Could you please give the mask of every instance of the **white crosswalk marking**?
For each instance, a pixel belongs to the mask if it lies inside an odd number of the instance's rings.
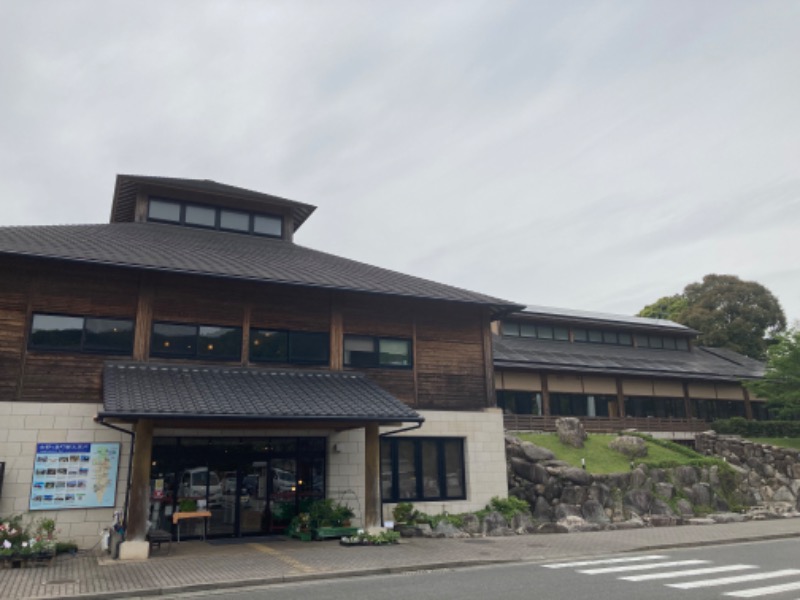
[[[583,574],[599,574],[632,571],[648,570],[665,567],[671,567],[703,564],[707,564],[711,561],[696,559],[688,560],[666,562],[662,562],[647,564],[628,565],[582,570],[576,571]]]
[[[689,589],[719,586],[737,583],[743,583],[751,581],[757,581],[800,574],[800,570],[794,569],[788,569],[771,572],[758,573],[720,578],[672,584],[666,584],[667,586],[682,589]]]
[[[545,568],[555,569],[577,567],[594,565],[607,564],[634,562],[667,558],[667,555],[645,555],[643,556],[637,556],[618,558],[593,560],[589,561],[584,561],[560,563],[556,563],[541,565]]]
[[[716,573],[758,568],[754,565],[747,565],[737,564],[732,565],[675,571],[671,571],[663,573],[649,573],[649,574],[620,577],[621,580],[637,582],[662,579],[666,579],[702,575],[706,575]]]
[[[724,595],[728,596],[746,598],[756,597],[800,589],[800,582],[789,583],[759,588],[756,588],[731,592],[726,592]]]

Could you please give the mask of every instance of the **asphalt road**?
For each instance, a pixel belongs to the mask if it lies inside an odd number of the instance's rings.
[[[177,600],[190,598],[246,600],[255,599],[284,600],[310,598],[332,600],[349,600],[361,598],[388,600],[441,600],[454,599],[543,600],[580,599],[603,600],[633,599],[662,600],[679,598],[689,600],[744,598],[766,598],[770,600],[797,600],[800,596],[800,539],[782,540],[608,556],[554,562],[528,563],[461,569],[412,572],[398,575],[359,577],[169,596]]]

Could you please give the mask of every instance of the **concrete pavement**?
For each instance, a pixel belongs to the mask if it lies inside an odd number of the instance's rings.
[[[412,538],[394,546],[380,547],[342,547],[335,541],[307,542],[278,538],[227,543],[195,541],[172,545],[171,554],[158,550],[150,560],[136,563],[110,560],[107,556],[86,553],[75,556],[59,556],[50,566],[0,570],[0,599],[58,598],[85,598],[100,599],[155,595],[315,579],[333,578],[509,562],[539,562],[580,556],[603,555],[653,549],[763,540],[800,536],[800,518],[697,526],[686,526],[583,533],[528,535],[498,538],[442,539]]]

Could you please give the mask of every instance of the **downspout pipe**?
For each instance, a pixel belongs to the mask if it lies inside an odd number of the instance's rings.
[[[396,434],[421,428],[424,423],[424,419],[419,421],[413,425],[403,428],[379,434],[380,438],[391,436]]]
[[[106,423],[100,415],[96,415],[94,418],[94,422],[98,424],[131,436],[128,468],[127,481],[122,521],[122,526],[127,530],[127,519],[131,484],[132,468],[133,453],[135,441],[135,432],[130,430],[124,429],[110,423]]]

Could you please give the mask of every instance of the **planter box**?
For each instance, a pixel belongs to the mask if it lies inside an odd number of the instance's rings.
[[[333,538],[340,538],[346,536],[353,536],[357,534],[359,528],[351,527],[319,527],[313,530],[315,539],[319,540]]]

